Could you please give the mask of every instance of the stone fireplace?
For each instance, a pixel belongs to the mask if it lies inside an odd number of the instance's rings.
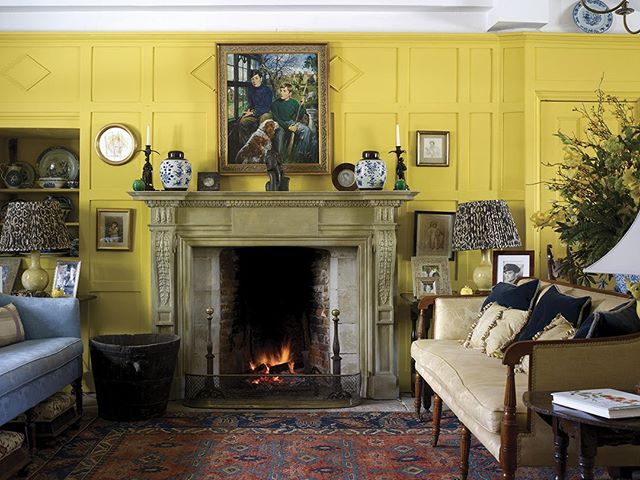
[[[411,200],[417,193],[388,191],[355,192],[132,192],[131,196],[151,207],[153,331],[177,333],[182,340],[175,382],[176,394],[183,391],[185,373],[204,372],[208,330],[205,309],[213,306],[212,333],[215,373],[243,369],[260,342],[275,349],[284,337],[296,351],[294,362],[302,368],[329,373],[332,338],[329,316],[332,309],[340,309],[340,341],[343,373],[362,373],[362,396],[380,399],[397,397],[398,391],[393,305],[395,283],[397,208],[405,201]]]

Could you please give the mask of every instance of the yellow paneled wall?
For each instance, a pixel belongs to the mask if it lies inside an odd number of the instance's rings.
[[[82,270],[80,292],[98,295],[87,307],[82,330],[87,334],[150,331],[150,252],[147,208],[126,195],[134,179],[140,177],[144,158],[140,153],[126,165],[114,166],[102,162],[92,148],[96,133],[107,123],[127,123],[141,140],[147,124],[152,125],[153,148],[162,153],[153,157],[155,187],[159,187],[158,166],[169,150],[182,149],[196,171],[217,171],[217,141],[216,43],[328,42],[330,55],[330,150],[333,166],[343,162],[355,163],[366,149],[379,150],[393,178],[395,158],[387,152],[394,147],[395,123],[400,124],[410,187],[421,194],[400,212],[399,247],[399,292],[411,291],[410,257],[413,253],[413,211],[455,211],[458,202],[501,197],[509,202],[527,247],[540,249],[539,235],[526,225],[526,218],[541,204],[541,189],[533,184],[540,179],[540,147],[546,140],[548,125],[540,126],[540,100],[575,100],[590,96],[604,71],[607,84],[624,91],[640,91],[636,40],[621,36],[519,34],[449,35],[371,34],[4,34],[0,35],[0,128],[77,128],[77,147],[81,164],[79,206]],[[132,252],[96,251],[96,209],[106,207],[133,208],[135,232]],[[451,132],[450,167],[419,167],[415,165],[416,135],[417,130],[446,130]],[[411,326],[408,307],[400,303],[397,315],[401,390],[409,390],[409,342]],[[450,266],[454,290],[470,282],[470,272],[479,258],[478,252],[461,252]],[[224,176],[221,190],[264,190],[265,175]],[[333,190],[330,175],[293,176],[291,190]]]

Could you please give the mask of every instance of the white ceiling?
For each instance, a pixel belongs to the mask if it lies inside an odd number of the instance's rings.
[[[156,32],[169,31],[192,32],[441,32],[453,33],[516,30],[537,30],[551,32],[579,32],[572,19],[571,12],[577,0],[270,0],[65,0],[0,0],[0,31],[23,31]],[[616,16],[612,33],[623,32],[621,19]]]

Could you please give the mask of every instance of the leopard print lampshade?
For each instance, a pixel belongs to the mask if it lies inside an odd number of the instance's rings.
[[[9,203],[0,239],[0,250],[8,252],[27,252],[45,250],[64,250],[70,248],[70,238],[69,233],[63,221],[63,214],[58,201],[36,201],[32,202],[16,201]]]
[[[454,223],[452,247],[453,251],[470,250],[481,250],[516,247],[522,244],[514,220],[505,200],[483,200],[459,204]]]

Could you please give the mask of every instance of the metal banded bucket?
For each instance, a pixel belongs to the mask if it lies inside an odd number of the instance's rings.
[[[121,421],[142,420],[161,416],[165,413],[168,401],[181,338],[172,334],[98,335],[90,339],[90,352],[98,406],[98,415],[104,419]]]

